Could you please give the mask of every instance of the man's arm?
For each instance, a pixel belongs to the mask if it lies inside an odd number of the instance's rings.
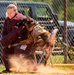
[[[2,38],[1,42],[4,47],[8,47],[8,45],[9,45],[17,38],[18,38],[22,29],[22,27],[16,27],[11,31],[13,32],[11,32]]]
[[[10,45],[13,47],[24,44],[29,44],[34,42],[33,38],[30,34],[29,32],[28,35],[27,39],[23,40],[18,43]]]
[[[2,38],[3,37],[7,35],[6,26],[6,20],[4,23],[2,34]]]

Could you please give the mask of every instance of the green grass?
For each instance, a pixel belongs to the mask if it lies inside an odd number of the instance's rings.
[[[51,58],[53,64],[64,64],[64,55],[52,55]],[[74,64],[74,60],[70,60],[68,56],[67,59],[67,63],[70,64]],[[51,62],[50,59],[49,57],[48,64],[52,63]]]
[[[53,64],[59,64],[57,63],[62,64],[64,61],[64,56],[62,55],[55,55],[53,56],[52,54],[51,59]],[[49,57],[48,64],[51,63],[50,59]]]
[[[0,65],[0,72],[3,72],[1,71],[5,69],[4,65]]]

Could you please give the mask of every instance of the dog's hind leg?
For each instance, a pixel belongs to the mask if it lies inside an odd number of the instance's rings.
[[[50,46],[44,51],[46,51],[46,55],[45,53],[46,58],[44,63],[45,67],[50,56],[51,55],[54,48],[55,47]]]
[[[50,36],[49,43],[49,45],[45,51],[46,51],[46,57],[44,65],[46,65],[48,60],[48,59],[52,53],[52,52],[54,48],[55,43],[56,35],[58,31],[58,29],[54,29]]]

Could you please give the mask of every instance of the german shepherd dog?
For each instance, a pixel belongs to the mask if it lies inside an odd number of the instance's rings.
[[[27,39],[22,41],[18,43],[13,45],[13,46],[25,44],[30,44],[31,42],[35,43],[33,45],[31,54],[35,54],[35,50],[41,50],[45,52],[45,61],[44,65],[48,64],[47,63],[47,61],[49,57],[53,50],[55,44],[55,40],[58,29],[54,29],[51,34],[48,30],[46,30],[44,26],[41,26],[38,22],[31,18],[32,17],[27,16],[26,19],[23,20],[24,25],[28,31],[28,38]]]

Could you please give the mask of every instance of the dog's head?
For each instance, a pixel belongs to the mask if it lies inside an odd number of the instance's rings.
[[[28,31],[32,31],[34,26],[38,23],[32,18],[28,16],[27,16],[25,20],[23,20],[26,27]]]

